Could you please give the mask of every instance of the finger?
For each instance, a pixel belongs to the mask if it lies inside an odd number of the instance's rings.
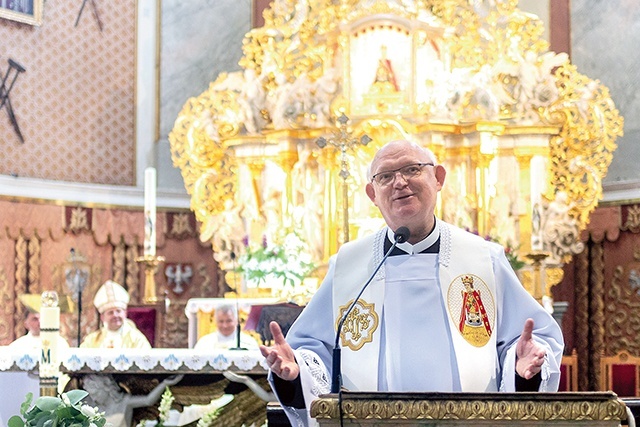
[[[282,344],[286,343],[284,336],[280,327],[277,322],[273,321],[271,321],[269,325],[272,336],[276,345]]]
[[[278,358],[275,359],[271,365],[270,368],[276,375],[281,376],[282,374],[282,359],[278,357]]]
[[[534,325],[534,321],[530,318],[528,318],[525,322],[523,330],[521,336],[521,340],[526,341],[528,341],[532,339],[532,333]]]
[[[259,345],[259,348],[262,355],[266,358],[271,354],[272,349],[269,347],[263,345]]]

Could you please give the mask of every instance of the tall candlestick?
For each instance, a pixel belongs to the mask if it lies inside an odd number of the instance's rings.
[[[144,247],[144,256],[156,256],[156,169],[152,167],[145,168],[144,218],[145,222]]]

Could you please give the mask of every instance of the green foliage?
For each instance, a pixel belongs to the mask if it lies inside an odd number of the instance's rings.
[[[519,258],[518,253],[519,246],[513,246],[510,242],[504,243],[498,239],[489,235],[484,236],[485,240],[497,243],[503,246],[507,260],[508,260],[513,270],[517,272],[517,271],[525,266],[526,262]],[[472,231],[467,228],[466,230],[476,235],[480,235],[476,229]]]
[[[103,412],[99,412],[98,408],[92,407],[81,402],[89,394],[83,390],[73,390],[56,397],[51,397],[47,396],[39,397],[32,407],[33,393],[28,393],[24,401],[21,405],[20,412],[21,416],[16,415],[11,417],[8,421],[8,427],[104,427],[106,423],[106,419]]]
[[[297,286],[313,270],[314,266],[311,257],[308,253],[306,244],[295,232],[286,235],[282,244],[269,244],[264,238],[261,246],[253,246],[246,242],[246,251],[239,259],[239,266],[236,271],[243,273],[245,280],[250,283],[254,283],[259,286],[266,283],[269,278],[280,280],[283,285]]]

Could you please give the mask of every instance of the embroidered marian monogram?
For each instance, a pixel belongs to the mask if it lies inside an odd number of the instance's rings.
[[[341,333],[342,344],[354,351],[358,350],[363,347],[366,343],[373,341],[373,335],[378,327],[379,321],[379,317],[375,310],[375,304],[369,304],[364,301],[359,300],[347,317],[343,325]],[[340,307],[338,317],[336,320],[336,329],[340,320],[348,308],[353,303],[353,299],[345,305]]]
[[[447,302],[452,319],[463,338],[470,344],[476,347],[481,347],[488,343],[495,324],[495,305],[493,296],[484,281],[478,276],[471,274],[464,274],[455,278],[449,286]]]

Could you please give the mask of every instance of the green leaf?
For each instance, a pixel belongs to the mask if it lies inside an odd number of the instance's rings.
[[[43,411],[43,412],[52,411],[62,404],[62,400],[58,397],[42,396],[37,399],[35,403],[36,407]]]
[[[26,394],[25,401],[21,404],[20,411],[20,412],[24,417],[31,406],[33,399],[33,393],[30,392]]]
[[[80,390],[76,389],[65,393],[69,400],[72,405],[75,405],[87,396],[88,396],[88,392],[84,390]]]
[[[12,416],[8,421],[8,427],[24,427],[25,425],[25,423],[19,416],[15,415],[17,416]]]

